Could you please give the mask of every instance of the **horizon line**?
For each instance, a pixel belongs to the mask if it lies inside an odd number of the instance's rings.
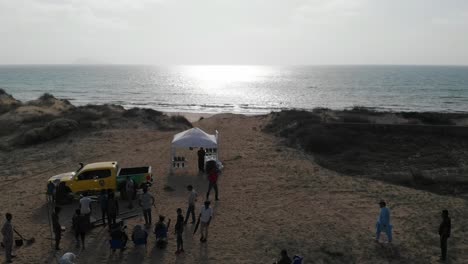
[[[322,66],[436,66],[459,67],[464,67],[468,66],[468,64],[393,64],[389,63],[377,64],[189,64],[158,64],[136,63],[18,63],[10,64],[0,63],[0,66],[150,66],[163,67],[198,66],[254,66],[287,67]]]

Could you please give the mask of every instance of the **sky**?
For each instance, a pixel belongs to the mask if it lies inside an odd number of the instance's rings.
[[[0,64],[67,64],[71,63],[90,64],[146,64],[165,65],[188,64],[255,64],[278,65],[371,64],[419,64],[468,65],[468,0],[463,0],[0,0]]]

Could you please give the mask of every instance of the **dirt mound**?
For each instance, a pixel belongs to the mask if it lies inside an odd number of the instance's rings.
[[[0,104],[4,101],[11,105],[2,112],[0,112],[0,126],[5,127],[0,133],[0,149],[7,149],[14,146],[27,146],[32,144],[36,144],[48,141],[73,133],[87,132],[90,130],[107,129],[134,128],[143,127],[162,130],[183,129],[191,127],[191,123],[182,117],[177,118],[169,117],[161,112],[149,109],[145,109],[135,108],[127,110],[118,105],[89,105],[77,107],[71,104],[68,100],[58,99],[49,94],[45,94],[36,100],[30,101],[23,104],[1,90],[0,95]]]
[[[0,114],[3,113],[7,112],[17,107],[21,104],[21,102],[17,100],[7,93],[2,89],[0,89]]]

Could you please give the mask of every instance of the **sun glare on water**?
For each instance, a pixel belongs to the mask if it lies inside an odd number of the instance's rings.
[[[218,92],[229,92],[225,89],[234,84],[253,82],[257,81],[269,74],[269,70],[268,67],[260,66],[234,65],[199,65],[195,66],[183,66],[184,75],[194,82],[195,82],[197,86],[204,90],[215,93]]]

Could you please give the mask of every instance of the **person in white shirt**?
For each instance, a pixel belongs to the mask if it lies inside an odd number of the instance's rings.
[[[91,209],[90,205],[92,201],[92,199],[88,197],[81,195],[80,204],[80,211],[82,215],[85,215],[88,221],[88,225],[90,222]]]
[[[201,210],[199,217],[199,220],[201,224],[201,236],[200,241],[204,243],[205,242],[207,241],[208,233],[208,228],[212,219],[213,214],[213,210],[210,206],[210,201],[205,201],[204,206]]]
[[[189,192],[188,201],[188,208],[187,210],[185,219],[184,223],[186,225],[191,214],[192,216],[192,222],[190,223],[194,224],[195,222],[195,202],[196,204],[198,194],[197,193],[191,184],[186,187]]]
[[[142,208],[146,226],[151,226],[152,220],[151,209],[153,205],[154,207],[155,201],[155,200],[153,196],[148,192],[148,188],[146,186],[143,190],[143,194],[141,195],[139,200],[139,204]]]

